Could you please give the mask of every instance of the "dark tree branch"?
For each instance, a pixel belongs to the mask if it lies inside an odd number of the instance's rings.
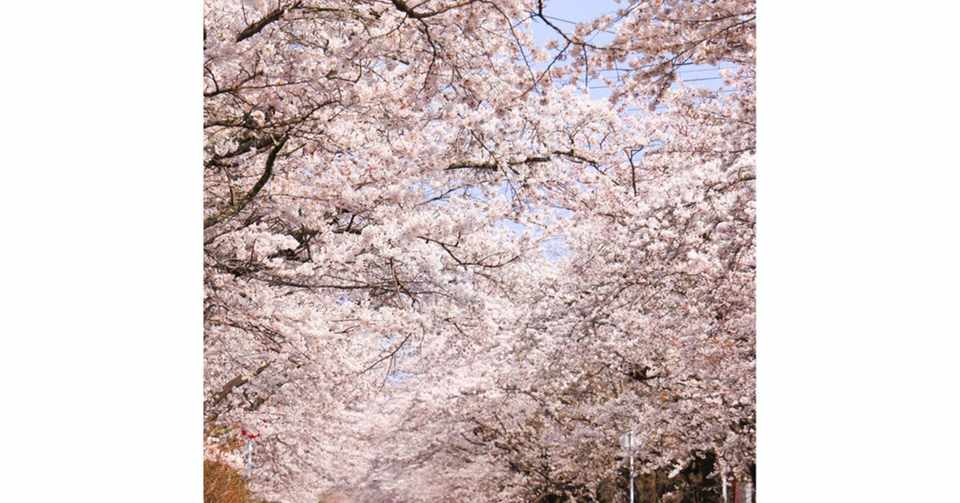
[[[412,18],[420,20],[441,14],[447,11],[474,3],[475,0],[467,0],[438,9],[434,11],[417,12],[402,0],[392,0],[393,5],[399,10]]]
[[[279,7],[270,12],[260,19],[248,26],[237,35],[236,42],[240,42],[255,35],[261,31],[267,26],[272,23],[278,21],[289,8],[296,8],[300,6],[300,1],[289,7]]]
[[[224,211],[218,214],[212,215],[203,221],[205,229],[222,222],[238,214],[260,191],[266,184],[272,176],[274,163],[279,152],[285,144],[288,138],[285,135],[274,147],[270,152],[267,158],[265,171],[260,178],[247,194],[242,197],[237,203],[232,205]]]
[[[250,380],[241,375],[234,378],[227,382],[217,394],[212,397],[207,413],[209,417],[208,421],[213,422],[219,417],[219,413],[213,412],[211,409],[219,404],[232,392],[236,389],[243,386]],[[253,377],[258,376],[271,365],[268,363],[263,365],[254,371]]]

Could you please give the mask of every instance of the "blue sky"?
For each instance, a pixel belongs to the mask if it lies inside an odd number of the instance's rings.
[[[544,12],[555,26],[569,33],[573,31],[577,22],[585,22],[602,15],[613,13],[622,6],[611,0],[546,0]],[[722,89],[722,81],[719,77],[719,69],[731,67],[727,65],[714,66],[710,65],[689,65],[678,72],[687,85],[714,90]],[[560,37],[555,31],[540,20],[535,18],[533,29],[535,39],[543,46],[551,40],[561,41]],[[560,239],[552,239],[541,247],[542,252],[551,259],[558,259],[568,254],[565,244]],[[589,93],[595,99],[602,99],[608,96],[609,92],[600,80],[595,83],[591,83]],[[499,224],[512,231],[521,232],[527,229],[522,225],[509,220],[502,220]],[[614,35],[602,32],[595,35],[590,41],[601,44],[610,41]],[[535,65],[541,68],[546,65]]]
[[[612,13],[622,6],[611,0],[546,0],[544,12],[550,17],[555,26],[565,30],[573,31],[575,22],[584,22],[599,16]],[[719,77],[719,69],[727,66],[716,67],[709,65],[689,65],[679,72],[683,80],[691,86],[715,90],[722,88],[722,81]],[[539,43],[546,44],[550,39],[560,39],[553,29],[535,18],[534,25],[534,35]],[[590,94],[596,98],[601,98],[609,95],[609,91],[602,88],[602,81],[591,85]],[[600,33],[591,41],[601,43],[612,39],[612,34]]]

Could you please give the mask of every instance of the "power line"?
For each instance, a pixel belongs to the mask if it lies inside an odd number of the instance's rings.
[[[567,23],[575,26],[584,23],[580,23],[557,17],[549,15],[543,14],[542,17],[545,18],[556,21]],[[617,33],[604,29],[599,29],[598,31],[606,33],[613,35],[617,35]],[[540,16],[540,14],[534,13],[535,15]]]
[[[706,78],[685,79],[681,79],[683,83],[692,82],[706,81],[719,80],[723,80],[725,77],[704,77]],[[590,86],[589,89],[608,89],[611,87],[607,85],[603,85],[599,86]]]
[[[684,71],[676,72],[680,76],[701,73],[717,72],[727,69],[736,69],[737,65],[732,66],[719,66],[711,68],[692,69]],[[598,70],[601,72],[622,72],[640,71],[641,69],[656,65],[658,63],[649,63],[636,68],[620,68],[606,69]],[[570,24],[574,26],[584,24],[555,16],[543,14],[542,17],[547,19]],[[723,80],[725,77],[717,76],[715,77],[707,77],[688,79],[680,79],[684,82],[697,82],[719,80]],[[609,89],[611,86],[589,86],[588,89]],[[614,35],[618,35],[610,30],[600,29],[598,31]],[[693,63],[684,63],[680,65],[695,64]]]
[[[736,92],[736,88],[721,88],[716,90],[717,93],[722,94],[727,94],[731,93]],[[646,111],[645,109],[634,107],[629,107],[624,109],[625,112],[635,112]],[[659,112],[667,110],[668,106],[661,104],[657,106],[655,111]]]
[[[709,68],[705,68],[685,70],[678,71],[677,73],[681,75],[686,75],[696,73],[702,73],[713,72],[721,70],[729,70],[737,69],[736,65],[732,66],[717,66]],[[655,65],[655,63],[646,65],[640,68],[620,68],[602,69],[596,71],[600,72],[628,72],[639,71],[641,68]]]
[[[657,65],[659,63],[649,63],[636,68],[622,68],[604,69],[598,71],[605,72],[626,72],[639,71],[644,68]],[[723,69],[736,69],[736,65],[723,67],[718,66],[714,68],[698,69],[694,69],[687,71],[687,74],[694,73],[699,73],[713,71],[717,71]],[[544,14],[542,17],[549,19],[574,25],[583,24],[566,19]],[[617,35],[618,34],[604,29],[600,29],[599,31],[613,35]],[[684,63],[680,65],[688,65],[695,64],[697,63]]]

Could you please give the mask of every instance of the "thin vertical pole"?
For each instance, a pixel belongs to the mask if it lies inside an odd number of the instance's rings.
[[[630,499],[630,503],[634,503],[634,455],[631,449],[630,462],[630,485],[629,489]],[[632,437],[631,440],[632,443]]]
[[[254,445],[252,440],[248,439],[246,442],[244,452],[244,465],[246,478],[249,479],[253,468],[253,462],[252,458]]]

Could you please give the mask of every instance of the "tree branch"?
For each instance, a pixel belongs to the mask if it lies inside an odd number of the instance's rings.
[[[243,196],[238,202],[219,214],[212,215],[204,220],[204,229],[205,229],[231,218],[240,212],[260,191],[264,187],[271,177],[273,173],[273,167],[279,152],[287,141],[288,137],[284,136],[272,149],[267,157],[265,171],[248,193]]]
[[[288,8],[289,7],[278,7],[264,16],[264,17],[248,26],[237,35],[236,42],[240,42],[257,34],[270,24],[277,21],[281,18]],[[289,8],[295,8],[299,7],[300,3],[299,1]]]

